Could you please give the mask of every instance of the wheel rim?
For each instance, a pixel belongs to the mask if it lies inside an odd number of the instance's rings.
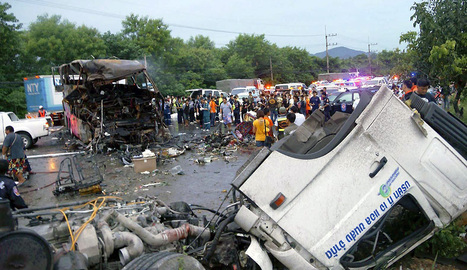
[[[27,145],[28,147],[29,142],[28,138],[22,136],[23,145],[26,147]]]

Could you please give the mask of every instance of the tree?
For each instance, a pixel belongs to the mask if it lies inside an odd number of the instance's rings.
[[[103,34],[102,38],[107,46],[106,53],[106,57],[116,57],[120,59],[129,59],[131,60],[136,59],[140,59],[144,57],[144,53],[143,49],[138,46],[134,41],[125,38],[121,33],[117,34],[113,34],[109,31]]]
[[[0,3],[0,87],[0,111],[13,111],[19,115],[24,115],[26,111],[24,88],[22,86],[21,75],[21,34],[19,30],[22,26],[18,22],[17,18],[11,13],[6,12],[12,7],[7,3]]]
[[[0,69],[0,81],[11,80],[15,77],[18,71],[19,67],[18,67],[20,47],[20,36],[19,29],[21,28],[21,24],[17,24],[18,20],[12,13],[7,13],[7,10],[11,8],[11,7],[8,3],[0,4],[0,61],[1,62]]]
[[[26,72],[33,75],[42,74],[50,74],[51,67],[60,65],[78,59],[103,58],[106,53],[106,46],[97,29],[88,27],[83,25],[78,27],[67,20],[62,21],[60,16],[56,15],[50,16],[46,15],[38,16],[37,20],[30,25],[28,31],[24,33],[25,49],[24,54],[27,59],[25,65]]]
[[[122,36],[132,41],[137,45],[144,50],[145,53],[157,57],[162,55],[170,39],[170,30],[168,30],[168,26],[163,23],[161,19],[150,19],[146,16],[144,17],[140,17],[137,15],[131,14],[131,15],[126,17],[126,18],[122,23],[123,28],[122,32]]]
[[[444,90],[447,90],[450,83],[454,82],[457,89],[457,93],[455,97],[454,106],[456,113],[461,112],[457,106],[459,100],[466,86],[467,76],[466,64],[467,42],[467,33],[465,33],[467,18],[467,3],[462,0],[430,0],[414,4],[411,9],[415,11],[411,18],[414,27],[418,26],[420,30],[418,34],[414,32],[409,32],[401,36],[401,42],[408,42],[408,50],[414,58],[414,65],[420,73],[427,77],[436,85],[442,86]]]

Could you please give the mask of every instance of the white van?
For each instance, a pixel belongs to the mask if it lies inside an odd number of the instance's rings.
[[[190,92],[190,98],[195,98],[199,96],[204,96],[208,97],[210,95],[217,97],[221,97],[220,96],[222,93],[226,98],[227,94],[221,90],[213,89],[189,89],[191,90],[186,90],[186,92]]]
[[[301,93],[302,91],[306,91],[308,89],[306,85],[302,83],[289,83],[285,84],[278,84],[275,86],[275,90],[277,93],[288,92],[290,91],[291,94],[295,94],[297,91]]]

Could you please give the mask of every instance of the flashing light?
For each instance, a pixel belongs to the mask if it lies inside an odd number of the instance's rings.
[[[26,77],[22,79],[26,80],[24,81],[27,81],[29,79]]]
[[[35,78],[38,79],[41,77],[38,75],[36,75]]]

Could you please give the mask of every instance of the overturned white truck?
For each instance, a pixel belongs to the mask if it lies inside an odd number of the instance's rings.
[[[251,204],[242,206],[235,218],[236,222],[255,239],[247,252],[263,269],[273,269],[268,254],[272,255],[289,269],[341,269],[385,267],[393,263],[430,237],[465,211],[467,207],[467,129],[465,125],[433,104],[426,103],[416,95],[412,95],[411,106],[417,109],[420,114],[414,112],[383,86],[371,101],[364,94],[358,106],[352,115],[337,115],[324,126],[322,113],[315,113],[290,136],[280,141],[269,150],[264,149],[254,157],[233,182],[233,186],[244,195]]]
[[[352,114],[337,113],[325,124],[323,114],[317,110],[291,135],[282,139],[270,149],[264,148],[251,158],[238,172],[232,184],[233,202],[221,211],[181,202],[167,204],[155,198],[144,198],[128,203],[114,197],[102,197],[86,203],[78,202],[56,206],[32,208],[9,212],[9,203],[0,201],[0,269],[54,269],[58,270],[111,269],[137,270],[172,269],[260,269],[351,269],[384,268],[392,264],[463,213],[467,207],[467,127],[457,119],[445,113],[433,104],[428,104],[415,95],[411,97],[412,107],[418,109],[417,114],[383,86],[370,101],[370,96],[362,93],[360,103]],[[203,210],[209,210],[215,217],[209,220],[194,213]],[[15,229],[14,218],[19,221],[21,229]]]

